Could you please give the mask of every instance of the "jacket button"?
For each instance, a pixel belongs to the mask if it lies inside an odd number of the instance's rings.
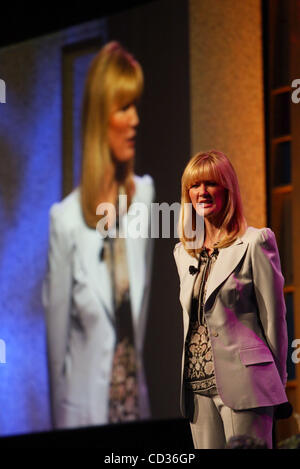
[[[217,333],[219,332],[213,331],[212,334],[214,337],[218,337],[219,334]]]

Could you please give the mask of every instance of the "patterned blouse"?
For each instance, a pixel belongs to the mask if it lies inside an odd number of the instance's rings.
[[[119,236],[118,220],[116,221],[117,237],[109,239],[104,244],[104,259],[106,262],[112,279],[115,317],[116,342],[113,360],[109,396],[109,400],[108,419],[110,423],[116,423],[136,420],[140,418],[139,410],[137,364],[134,333],[130,300],[129,291],[129,279],[126,250],[126,245],[125,238]]]
[[[194,392],[205,395],[212,395],[217,393],[215,379],[213,358],[210,339],[203,309],[206,293],[207,280],[213,268],[219,252],[217,248],[214,249],[211,255],[209,255],[207,249],[203,248],[200,253],[199,271],[195,280],[194,285],[192,299],[190,325],[185,344],[184,382],[187,387]]]

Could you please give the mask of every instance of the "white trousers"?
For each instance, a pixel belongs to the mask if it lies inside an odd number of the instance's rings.
[[[226,406],[218,395],[210,397],[200,395],[194,393],[194,410],[193,419],[190,423],[193,441],[195,449],[224,449],[226,444],[232,436],[236,436],[245,435],[263,440],[267,444],[268,448],[272,448],[273,409],[273,407],[265,407],[236,411]]]

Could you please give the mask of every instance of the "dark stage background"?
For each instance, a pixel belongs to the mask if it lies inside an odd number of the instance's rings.
[[[0,30],[0,78],[6,81],[6,103],[0,106],[0,248],[1,256],[0,279],[0,308],[1,316],[0,337],[6,344],[6,362],[0,365],[0,436],[51,430],[50,421],[44,313],[41,302],[41,289],[46,267],[48,240],[48,213],[50,206],[69,192],[78,182],[80,167],[79,134],[81,97],[86,70],[91,59],[103,44],[111,40],[118,40],[133,53],[143,66],[145,77],[145,89],[140,108],[140,124],[137,143],[136,174],[151,174],[156,185],[156,202],[180,202],[180,177],[186,161],[190,157],[188,19],[188,2],[163,0],[148,2],[123,2],[121,12],[115,2],[100,2],[98,8],[76,3],[70,9],[38,6],[29,12],[26,6],[4,12],[6,27]],[[179,418],[179,383],[181,320],[178,294],[169,294],[178,290],[177,274],[172,254],[176,238],[155,240],[152,288],[144,350],[146,371],[153,419]]]

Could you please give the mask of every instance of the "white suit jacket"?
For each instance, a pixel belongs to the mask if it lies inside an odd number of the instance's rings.
[[[231,246],[219,250],[219,254],[207,282],[207,289],[204,307],[204,312],[210,336],[215,370],[216,385],[219,395],[225,404],[235,410],[276,405],[287,401],[285,386],[287,378],[286,365],[288,339],[287,341],[286,310],[283,291],[284,281],[281,271],[280,260],[274,233],[270,228],[257,229],[249,226],[244,235],[236,240]],[[181,409],[184,416],[189,416],[190,403],[186,398],[189,394],[185,391],[183,383],[184,353],[184,344],[188,333],[192,292],[195,279],[189,272],[189,265],[197,267],[198,261],[186,252],[181,242],[174,247],[174,255],[180,279],[180,299],[183,310],[184,335],[183,339],[181,381]]]
[[[81,212],[79,188],[77,188],[61,202],[53,205],[50,211],[50,233],[48,263],[48,271],[44,281],[42,298],[46,313],[51,404],[54,427],[63,428],[107,423],[108,409],[108,397],[115,341],[114,316],[111,282],[106,263],[100,260],[100,253],[103,246],[103,238],[96,229],[89,228],[85,223]],[[140,413],[143,418],[149,415],[147,388],[144,377],[142,357],[151,271],[152,247],[151,238],[126,238],[126,243],[130,288],[130,296],[139,368]],[[136,191],[132,203],[145,203],[149,210],[154,197],[153,179],[146,175],[142,177],[135,176]],[[139,213],[145,226],[150,227],[147,211]],[[126,214],[124,220],[130,216]]]

